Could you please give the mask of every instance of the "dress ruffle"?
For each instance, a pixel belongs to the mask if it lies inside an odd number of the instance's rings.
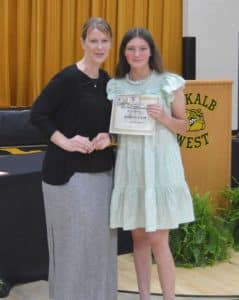
[[[191,196],[189,191],[187,185],[179,187],[173,187],[168,189],[156,188],[149,188],[139,187],[137,188],[115,187],[112,199],[111,210],[111,218],[110,223],[112,228],[117,228],[121,227],[125,230],[132,230],[138,228],[145,228],[145,231],[154,231],[158,229],[168,229],[177,228],[182,223],[190,222],[194,220],[194,216],[191,204]]]

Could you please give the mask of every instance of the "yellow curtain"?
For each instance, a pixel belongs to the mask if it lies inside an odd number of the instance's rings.
[[[0,58],[1,62],[0,75],[0,107],[19,106],[30,106],[43,87],[53,75],[65,66],[78,60],[82,55],[80,43],[80,31],[85,20],[92,16],[100,16],[106,19],[111,25],[114,33],[113,48],[107,61],[103,67],[113,76],[120,42],[123,35],[130,27],[139,26],[148,28],[152,33],[163,57],[164,65],[168,70],[181,73],[182,23],[182,0],[0,0]]]
[[[0,60],[1,58],[0,65],[1,63],[0,72],[0,105],[3,106],[8,106],[10,103],[11,96],[10,95],[10,79],[9,52],[9,47],[8,42],[9,30],[8,19],[9,9],[7,1],[3,1],[1,0],[0,3],[0,18],[2,25],[0,28]]]

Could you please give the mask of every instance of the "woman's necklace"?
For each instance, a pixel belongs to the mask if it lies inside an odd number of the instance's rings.
[[[91,79],[91,80],[93,84],[94,88],[97,88],[98,78],[93,78],[95,79]]]
[[[93,84],[94,89],[95,88],[97,88],[98,78],[99,80],[99,70],[97,70],[97,72],[92,73],[94,72],[87,70],[90,69],[85,66],[87,65],[85,65],[81,62],[77,62],[76,64],[78,69],[87,75],[90,80],[90,83]]]

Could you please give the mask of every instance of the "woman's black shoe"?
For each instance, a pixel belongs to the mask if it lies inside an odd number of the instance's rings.
[[[0,278],[0,298],[4,298],[8,296],[10,292],[11,288],[11,284],[9,282],[2,278]]]

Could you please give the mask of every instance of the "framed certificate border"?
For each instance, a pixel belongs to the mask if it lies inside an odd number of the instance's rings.
[[[149,117],[147,113],[147,105],[159,103],[159,95],[118,95],[113,99],[110,126],[110,132],[117,134],[140,135],[153,135],[155,130],[155,120]]]

